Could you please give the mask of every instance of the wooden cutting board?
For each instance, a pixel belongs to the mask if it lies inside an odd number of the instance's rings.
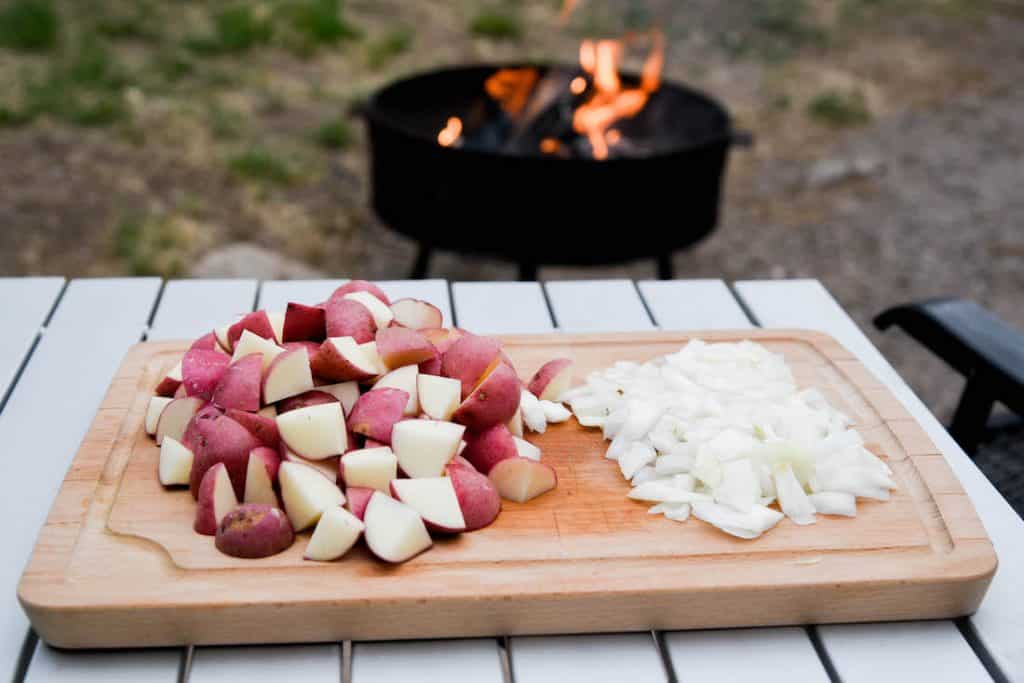
[[[998,563],[992,545],[972,505],[941,454],[913,418],[867,369],[831,337],[808,331],[748,330],[733,332],[505,336],[506,348],[521,375],[528,378],[547,358],[569,356],[577,362],[577,378],[622,359],[644,361],[676,350],[692,337],[713,341],[752,339],[785,356],[801,386],[819,386],[832,403],[852,417],[871,449],[887,460],[900,487],[889,503],[859,501],[857,519],[820,516],[814,526],[799,527],[786,520],[756,541],[734,539],[694,518],[681,524],[647,512],[648,505],[630,500],[616,463],[602,458],[606,445],[598,430],[583,429],[574,420],[530,437],[559,475],[558,489],[526,504],[504,503],[500,518],[488,529],[437,541],[433,549],[400,566],[385,565],[359,546],[337,563],[307,562],[300,558],[310,532],[301,533],[290,551],[262,560],[237,560],[216,552],[211,538],[192,533],[194,503],[186,490],[165,492],[156,480],[158,449],[142,428],[145,410],[154,385],[188,347],[186,342],[142,343],[130,350],[67,474],[19,586],[19,597],[39,636],[53,645],[74,648],[356,640],[700,628],[956,617],[976,610]]]

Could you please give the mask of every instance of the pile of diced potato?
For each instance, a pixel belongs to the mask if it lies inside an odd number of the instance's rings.
[[[541,450],[524,439],[524,428],[543,432],[547,423],[566,421],[570,414],[558,400],[571,384],[572,361],[557,358],[543,365],[525,388],[499,340],[443,326],[442,313],[429,303],[412,298],[392,302],[376,285],[356,280],[339,287],[326,302],[310,306],[291,302],[284,313],[253,312],[196,340],[155,389],[146,417],[146,428],[160,446],[158,479],[167,487],[187,485],[196,501],[195,532],[215,536],[216,548],[228,555],[246,558],[267,557],[291,547],[298,532],[313,528],[304,557],[324,561],[340,558],[362,538],[376,557],[392,562],[406,561],[432,546],[431,532],[453,534],[485,528],[499,516],[502,497],[521,504],[556,487],[555,470],[540,461]]]

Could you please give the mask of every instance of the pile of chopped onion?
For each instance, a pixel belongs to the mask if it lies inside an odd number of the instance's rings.
[[[682,523],[691,515],[739,538],[755,538],[776,525],[784,516],[801,525],[814,524],[817,514],[856,516],[856,497],[887,501],[895,485],[890,467],[868,450],[846,416],[832,407],[816,388],[799,390],[783,357],[754,342],[706,343],[695,339],[677,352],[646,363],[620,362],[588,376],[584,385],[569,390],[562,397],[582,425],[601,428],[610,443],[605,457],[617,461],[622,473],[633,486],[628,498],[656,503],[649,511]]]

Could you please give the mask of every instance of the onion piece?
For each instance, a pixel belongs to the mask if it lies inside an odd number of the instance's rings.
[[[783,513],[798,525],[807,525],[816,523],[816,509],[807,496],[789,464],[775,466],[773,476],[779,504]]]
[[[644,483],[632,489],[627,495],[630,499],[664,503],[679,503],[712,502],[711,495],[684,490],[660,479]]]
[[[539,399],[530,392],[526,390],[521,391],[520,409],[523,421],[525,426],[532,431],[539,433],[543,433],[546,429],[547,421],[543,408],[540,403]]]
[[[571,412],[560,403],[544,400],[540,400],[539,402],[547,423],[559,423],[567,421],[572,416]]]
[[[837,515],[851,517],[855,517],[857,513],[856,506],[856,499],[852,494],[840,492],[820,492],[811,494],[807,497],[818,513],[829,515]]]
[[[711,502],[694,502],[692,506],[692,512],[694,516],[734,536],[747,539],[755,538],[773,527],[785,516],[781,513],[765,506],[755,505],[748,513],[740,513],[726,506]]]

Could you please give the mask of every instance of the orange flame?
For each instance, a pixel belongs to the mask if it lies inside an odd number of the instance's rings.
[[[537,69],[528,67],[526,68],[511,68],[501,69],[488,78],[485,82],[485,89],[489,96],[501,105],[504,111],[512,117],[523,110],[539,77]]]
[[[650,96],[659,86],[664,60],[664,40],[660,31],[654,30],[651,34],[651,49],[644,63],[639,87],[623,89],[619,75],[619,66],[624,49],[624,42],[615,40],[583,41],[580,50],[580,64],[582,69],[592,77],[596,92],[587,102],[578,107],[574,113],[573,124],[574,130],[589,139],[594,159],[607,159],[610,145],[615,145],[621,138],[621,133],[615,131],[616,135],[608,135],[610,127],[620,119],[635,116],[647,103]]]
[[[437,134],[437,140],[440,145],[447,147],[454,145],[460,138],[462,130],[462,122],[460,118],[452,116],[448,119],[445,127]]]

